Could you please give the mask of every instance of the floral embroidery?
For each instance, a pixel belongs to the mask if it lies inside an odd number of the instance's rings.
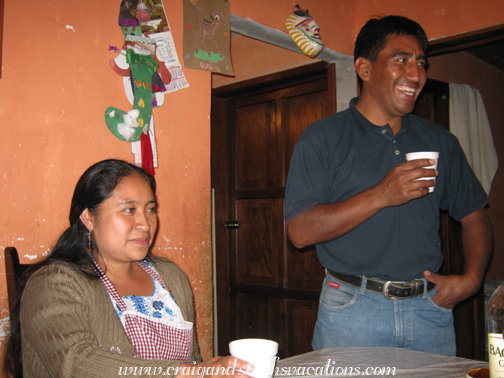
[[[127,309],[149,316],[169,322],[180,324],[185,324],[186,322],[183,317],[180,309],[177,305],[172,294],[167,290],[153,277],[154,291],[152,295],[148,296],[137,296],[131,295],[126,297],[122,297]],[[119,318],[122,318],[123,314],[119,306],[111,296],[111,299],[114,304],[114,308]],[[146,265],[147,265],[155,270],[152,264],[148,261],[144,261]]]
[[[133,296],[133,298],[131,298],[133,302],[133,306],[135,306],[136,310],[141,313],[147,315],[149,315],[149,310],[148,310],[143,297],[139,297]]]

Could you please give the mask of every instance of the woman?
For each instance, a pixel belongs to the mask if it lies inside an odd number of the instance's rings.
[[[12,356],[20,352],[16,340],[21,339],[22,368],[24,377],[116,377],[120,375],[155,376],[177,376],[219,373],[225,375],[234,374],[232,367],[246,368],[246,363],[231,357],[217,357],[201,363],[194,327],[194,313],[192,292],[186,276],[173,262],[152,256],[149,252],[157,227],[155,180],[138,167],[120,160],[104,160],[90,167],[79,179],[73,195],[70,213],[70,227],[61,235],[49,257],[32,268],[20,300],[19,327],[14,329],[5,366],[12,372],[20,365]]]

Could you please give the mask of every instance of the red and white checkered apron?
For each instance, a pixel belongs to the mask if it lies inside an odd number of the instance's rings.
[[[121,322],[130,341],[135,348],[136,352],[135,357],[144,359],[171,360],[177,361],[185,363],[190,363],[193,349],[193,324],[189,322],[182,324],[169,325],[159,319],[130,310],[128,310],[122,298],[117,292],[112,283],[96,264],[102,274],[101,280],[109,293],[119,306],[122,313]],[[148,265],[142,262],[137,262],[143,269],[163,286],[168,291],[167,287],[160,275]]]

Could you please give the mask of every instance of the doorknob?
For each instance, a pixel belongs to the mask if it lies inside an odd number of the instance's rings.
[[[229,221],[225,223],[225,227],[229,229],[237,229],[239,227],[239,223],[235,220],[236,221]]]

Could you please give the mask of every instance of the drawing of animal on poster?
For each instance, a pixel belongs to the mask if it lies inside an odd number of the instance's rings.
[[[230,41],[230,4],[229,0],[184,0],[184,20],[185,24],[184,35],[184,62],[186,67],[205,70],[228,75],[233,75],[229,51]]]

